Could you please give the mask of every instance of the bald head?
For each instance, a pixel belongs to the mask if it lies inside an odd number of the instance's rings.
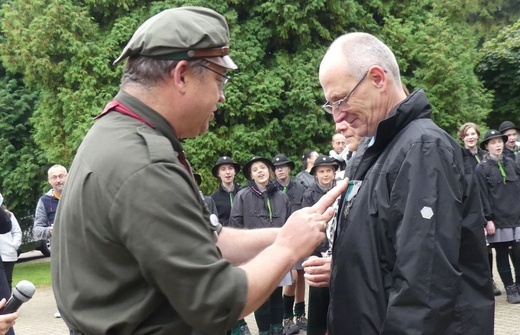
[[[394,54],[387,46],[374,36],[369,34],[356,32],[343,35],[334,41],[327,51],[320,65],[319,72],[319,78],[323,91],[336,123],[347,122],[358,136],[374,136],[378,122],[387,117],[394,106],[406,98],[401,82],[398,65]]]
[[[327,51],[320,65],[320,72],[328,67],[334,66],[341,62],[347,63],[346,69],[348,74],[357,77],[361,77],[368,68],[373,65],[379,65],[393,77],[395,81],[400,83],[400,78],[399,67],[392,51],[384,43],[374,36],[370,34],[361,32],[355,32],[342,35],[333,42]]]
[[[345,136],[344,137],[341,133],[337,133],[332,136],[332,140],[331,142],[333,149],[337,154],[341,154],[345,148],[347,143]]]

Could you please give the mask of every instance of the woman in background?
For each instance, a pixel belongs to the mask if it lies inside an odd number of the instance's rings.
[[[4,315],[0,315],[0,334],[15,335],[14,331],[12,327],[18,317],[18,312],[17,312]],[[5,270],[0,258],[0,306],[4,306],[7,299],[9,299],[10,295],[9,287],[7,282],[7,278],[5,274]],[[0,234],[8,233],[11,230],[12,226],[10,218],[4,210],[0,210]],[[3,199],[0,194],[1,202]]]
[[[237,228],[253,229],[282,227],[291,213],[291,204],[288,196],[277,188],[273,181],[275,177],[274,171],[275,167],[271,160],[263,157],[255,156],[243,166],[243,173],[248,181],[247,185],[237,194],[231,210],[229,226]],[[282,323],[284,311],[282,292],[283,286],[293,284],[290,271],[263,305],[254,312],[260,335],[283,335],[283,328]]]
[[[2,203],[1,207],[9,217],[12,224],[12,228],[10,232],[4,234],[0,234],[0,254],[5,270],[8,284],[10,292],[12,292],[12,279],[13,275],[14,267],[18,259],[18,249],[22,242],[22,232],[18,222],[16,218],[13,213],[7,210],[6,206]]]
[[[332,157],[321,155],[316,158],[310,173],[315,179],[315,183],[304,192],[302,203],[303,207],[313,206],[316,203],[336,184],[335,174],[338,169],[338,165]],[[307,335],[325,335],[327,332],[327,315],[330,298],[328,287],[317,287],[309,286],[308,318],[307,321]],[[327,257],[326,253],[329,248],[329,241],[327,238],[313,251],[313,256],[322,257]]]
[[[510,158],[504,156],[504,147],[507,137],[496,130],[489,130],[485,135],[481,147],[486,148],[490,155],[476,167],[474,175],[476,183],[480,192],[485,217],[487,221],[486,225],[487,239],[489,245],[495,248],[497,268],[505,288],[508,302],[512,304],[520,304],[519,282],[514,282],[509,261],[509,249],[510,245],[516,256],[513,258],[515,269],[520,269],[520,243],[520,208],[517,204],[520,194],[520,167]]]
[[[486,151],[479,148],[478,143],[480,136],[480,131],[478,127],[475,123],[469,122],[462,125],[458,130],[457,135],[460,140],[463,144],[464,149],[463,152],[465,172],[468,175],[472,175],[477,164],[484,160],[484,158]]]

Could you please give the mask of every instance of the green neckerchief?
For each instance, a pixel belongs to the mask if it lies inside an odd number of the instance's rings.
[[[267,198],[267,205],[269,212],[270,221],[273,222],[273,218],[271,206],[270,200],[271,199]]]
[[[482,162],[481,161],[478,155],[479,154],[475,154],[474,156],[478,163]]]
[[[233,199],[233,194],[232,192],[228,192],[229,194],[230,202],[231,206],[233,206],[234,198]]]
[[[507,177],[503,166],[502,161],[498,160],[500,161],[497,161],[499,170],[501,175],[503,179],[503,183],[506,184],[506,181]]]

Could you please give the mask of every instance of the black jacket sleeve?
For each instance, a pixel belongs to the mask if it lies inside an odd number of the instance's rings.
[[[11,226],[11,221],[6,212],[2,209],[0,209],[0,234],[8,233],[11,229],[12,225]]]

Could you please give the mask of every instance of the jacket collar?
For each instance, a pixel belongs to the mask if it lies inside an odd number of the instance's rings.
[[[383,148],[387,146],[409,123],[416,119],[427,118],[431,119],[431,106],[423,89],[420,89],[415,91],[399,104],[394,107],[389,116],[389,117],[379,122],[377,127],[373,145],[372,146],[376,148]]]
[[[117,100],[126,106],[144,119],[148,121],[155,126],[155,129],[159,131],[161,134],[169,139],[175,151],[179,153],[183,153],[183,148],[175,133],[174,129],[170,125],[166,119],[160,114],[138,99],[124,91],[120,90],[114,99]]]
[[[413,121],[422,118],[427,119],[431,119],[431,106],[423,90],[421,89],[415,91],[404,100],[393,108],[388,118],[380,121],[377,127],[375,137],[372,145],[367,147],[356,170],[352,179],[363,180],[367,172],[376,161],[385,149],[399,133]]]

